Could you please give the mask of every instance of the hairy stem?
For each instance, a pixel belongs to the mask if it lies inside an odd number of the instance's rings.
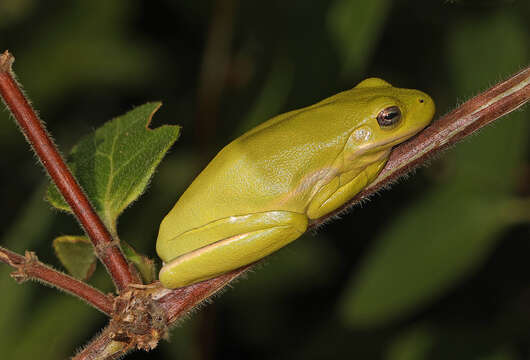
[[[97,336],[91,341],[89,345],[80,350],[71,360],[113,360],[122,358],[127,352],[133,349],[125,342],[120,342],[113,339],[113,334],[109,327],[107,327]]]
[[[393,183],[400,177],[426,162],[447,148],[497,119],[524,105],[530,99],[530,66],[506,80],[498,84],[467,102],[450,113],[440,118],[417,136],[398,146],[394,149],[385,167],[376,180],[349,202],[335,212],[310,223],[311,229],[331,218],[337,213],[363,200]],[[161,309],[163,325],[171,326],[193,309],[251,268],[252,264],[209,280],[174,290],[164,289],[156,282],[138,293],[147,295],[154,309]],[[61,175],[64,171],[71,176],[59,155],[47,158],[41,155],[36,141],[45,142],[57,153],[40,122],[18,88],[11,74],[11,64],[13,59],[7,52],[0,56],[0,92],[10,109],[16,117],[39,157],[60,189],[60,183],[48,168],[59,166]],[[75,359],[113,359],[122,355],[133,347],[151,349],[155,346],[164,331],[152,333],[147,330],[144,335],[137,332],[124,332],[125,337],[113,327],[117,322],[118,316],[115,313],[108,327],[75,357]],[[90,223],[85,227],[82,217],[85,211],[91,212],[101,224],[80,189],[72,178],[73,185],[67,182],[63,186],[68,189],[63,195],[67,199],[68,191],[81,194],[89,209],[75,210],[76,202],[81,201],[75,195],[70,205],[90,236],[89,230],[93,231],[97,240],[91,239],[98,250],[105,249],[101,258],[109,269],[119,288],[123,289],[135,281],[125,260],[117,248],[111,245],[112,239],[104,227],[95,232]],[[22,276],[39,263],[30,254],[25,257],[3,250],[0,254],[0,260],[14,266]],[[143,336],[149,334],[153,342],[142,343],[132,338],[133,335]],[[124,291],[121,296],[134,302],[138,295],[132,289],[128,299]],[[128,322],[136,319],[125,311],[122,321]],[[31,126],[39,128],[39,134],[34,140],[31,130]],[[110,249],[115,249],[122,260],[113,259]],[[112,271],[124,271],[123,277],[115,275]],[[65,289],[65,286],[49,281],[54,285]],[[59,160],[62,165],[48,164]],[[109,236],[101,238],[100,230]],[[140,310],[135,316],[143,316],[144,312]],[[32,124],[26,129],[29,118]]]
[[[497,119],[520,107],[528,101],[530,96],[530,68],[526,68],[506,81],[502,82],[467,102],[455,110],[439,119],[417,136],[409,141],[398,146],[394,149],[386,166],[375,181],[366,189],[359,194],[350,202],[338,211],[342,211],[346,207],[351,206],[388,186],[397,179],[438,154],[449,146],[460,140]],[[175,324],[191,311],[216,293],[223,290],[226,286],[252,268],[254,263],[244,267],[208,280],[182,288],[171,290],[162,288],[159,284],[155,283],[151,297],[164,311],[168,327]],[[74,358],[75,360],[114,359],[118,355],[122,355],[131,349],[130,343],[114,341],[107,329]],[[312,229],[332,217],[336,212],[309,224]]]
[[[374,182],[341,208],[336,211],[310,223],[309,228],[314,228],[330,219],[338,213],[389,186],[399,178],[436,156],[445,149],[499,118],[521,107],[530,100],[530,66],[506,80],[496,85],[465,103],[448,114],[440,118],[414,138],[395,147],[385,167]],[[183,316],[189,310],[201,303],[204,299],[220,290],[231,281],[237,278],[254,265],[244,267],[210,280],[179,289],[169,290],[160,293],[159,303],[166,308],[169,322],[173,323]]]
[[[25,136],[48,173],[73,211],[76,217],[92,242],[100,259],[106,267],[119,290],[125,289],[129,284],[138,282],[132,273],[126,260],[118,246],[91,205],[81,188],[73,176],[44,127],[42,123],[29,103],[15,79],[11,68],[14,58],[7,50],[0,57],[0,95],[13,115]]]
[[[87,284],[45,265],[39,261],[34,253],[26,251],[25,257],[4,248],[0,247],[0,261],[18,269],[10,275],[18,282],[23,282],[31,279],[41,281],[47,284],[72,294],[84,300],[91,305],[105,314],[110,316],[113,310],[113,299]]]
[[[163,288],[159,282],[146,286],[133,286],[131,287],[145,288],[134,294],[135,290],[131,290],[131,297],[126,292],[117,298],[114,315],[109,325],[74,357],[73,360],[104,360],[115,359],[134,349],[142,349],[147,351],[155,348],[161,338],[165,338],[169,328],[203,303],[217,292],[223,289],[233,280],[238,277],[253,265],[248,266],[222,275],[214,279],[194,284],[187,287],[171,290]],[[147,299],[146,305],[152,301],[153,307],[146,306],[145,309],[154,308],[158,309],[164,320],[157,320],[156,312],[150,312],[155,315],[142,320],[147,320],[148,327],[140,326],[136,329],[150,329],[146,331],[129,331],[133,328],[128,325],[128,321],[139,317],[139,312],[132,309],[124,312],[120,320],[120,297],[128,303],[130,299],[139,299],[139,295]],[[141,314],[146,314],[144,307],[138,307]]]

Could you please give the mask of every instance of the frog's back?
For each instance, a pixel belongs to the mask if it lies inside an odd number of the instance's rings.
[[[313,185],[327,173],[333,161],[339,154],[351,131],[353,119],[348,108],[353,105],[344,106],[343,112],[337,110],[337,106],[327,99],[310,107],[283,114],[269,120],[227,145],[209,164],[199,175],[181,197],[163,221],[160,232],[169,232],[174,236],[217,220],[251,213],[282,210],[303,213],[313,193]]]

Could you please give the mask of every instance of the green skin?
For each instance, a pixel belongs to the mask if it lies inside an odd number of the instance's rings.
[[[165,263],[159,275],[161,283],[167,288],[178,288],[211,278],[257,261],[295,240],[306,231],[309,220],[322,217],[338,208],[352,198],[375,178],[384,166],[393,146],[406,140],[420,131],[431,122],[435,108],[433,100],[426,94],[417,90],[395,88],[383,80],[370,77],[352,89],[335,95],[311,106],[274,117],[238,138],[221,150],[184,193],[161,223],[157,243],[157,252]],[[396,123],[380,125],[377,118],[383,110],[396,107],[401,113]]]

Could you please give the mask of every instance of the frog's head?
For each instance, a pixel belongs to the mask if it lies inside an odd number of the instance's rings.
[[[354,149],[351,154],[358,159],[364,155],[379,153],[387,155],[392,147],[408,139],[419,132],[429,124],[434,114],[435,106],[430,96],[418,90],[397,88],[382,79],[370,78],[363,81],[351,90],[348,95],[363,103],[361,107],[363,111],[354,121],[355,125],[348,142]]]

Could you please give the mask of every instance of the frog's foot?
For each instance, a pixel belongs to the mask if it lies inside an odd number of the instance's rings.
[[[217,221],[208,225],[208,228],[222,228],[223,237],[206,245],[185,253],[168,262],[160,271],[159,278],[163,285],[168,288],[177,288],[201,281],[206,280],[255,262],[270,254],[296,239],[304,233],[308,224],[307,217],[303,214],[285,211],[272,211],[241,216],[235,216]],[[211,231],[212,236],[219,231]]]

